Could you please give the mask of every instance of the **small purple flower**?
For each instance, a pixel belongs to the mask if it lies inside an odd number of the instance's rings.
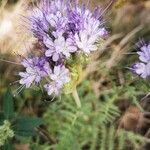
[[[65,32],[65,28],[67,21],[68,21],[66,17],[61,14],[62,13],[58,11],[58,12],[55,13],[57,14],[50,14],[46,15],[46,19],[53,28],[57,29],[57,32],[64,33]]]
[[[139,55],[139,59],[143,62],[146,63],[150,62],[150,44],[146,45],[145,43],[140,49],[141,50],[136,53]]]
[[[98,14],[93,14],[89,11],[91,10],[86,9],[84,5],[82,8],[81,8],[77,6],[73,9],[70,9],[68,12],[68,27],[70,30],[75,36],[75,41],[78,48],[79,49],[83,52],[87,54],[98,49],[96,45],[96,41],[102,38],[106,37],[107,33],[106,29],[102,26],[103,21],[102,23],[99,19],[98,21]],[[95,16],[97,17],[94,17]]]
[[[97,39],[97,36],[91,35],[89,38],[89,35],[85,29],[84,31],[80,31],[78,36],[78,34],[75,35],[75,40],[77,45],[79,49],[83,51],[84,53],[88,54],[92,51],[96,51],[97,49],[97,47],[95,43]]]
[[[39,83],[43,77],[48,76],[51,72],[51,70],[49,64],[44,58],[35,57],[33,58],[24,59],[22,62],[22,64],[26,69],[26,71],[24,72],[20,72],[19,75],[20,75],[22,79],[20,80],[20,84],[25,85],[27,89],[28,88],[35,82],[35,83]]]
[[[47,84],[44,86],[50,96],[52,94],[58,95],[59,94],[61,89],[62,89],[64,84],[68,83],[70,80],[69,74],[69,70],[64,67],[66,66],[58,65],[60,66],[55,66],[53,71],[54,72],[50,74],[50,78],[52,81],[48,84]]]
[[[140,46],[140,51],[137,52],[138,56],[139,54],[139,60],[142,62],[136,63],[132,66],[133,73],[134,72],[139,75],[143,78],[145,79],[146,78],[150,77],[150,43],[148,44],[142,44],[141,48]]]
[[[77,32],[83,29],[84,27],[84,19],[85,19],[87,18],[83,18],[83,13],[85,12],[81,12],[83,11],[78,7],[76,7],[73,9],[69,8],[67,13],[68,17],[68,25],[67,23],[68,29],[69,31],[75,33],[73,32]]]
[[[64,67],[66,66],[60,65],[59,66],[55,66],[52,74],[50,74],[50,78],[54,81],[57,81],[63,83],[61,84],[66,83],[70,81],[69,73],[69,70],[66,68]]]
[[[62,87],[61,83],[60,85],[59,82],[52,82],[49,84],[45,84],[44,87],[48,94],[48,95],[52,95],[52,94],[56,95],[56,96],[60,94],[60,91]]]
[[[146,65],[143,63],[137,63],[132,66],[133,72],[139,75],[143,78],[146,78],[147,76],[146,69]]]
[[[41,41],[48,31],[50,27],[50,26],[47,20],[46,20],[44,12],[38,8],[35,8],[32,13],[32,16],[30,17],[29,18],[31,31],[36,38]]]
[[[58,38],[55,39],[53,43],[52,39],[48,38],[45,38],[44,40],[44,44],[48,47],[46,48],[50,48],[45,52],[46,57],[52,57],[53,61],[55,61],[55,62],[59,60],[60,58],[64,56],[64,57],[68,59],[70,57],[71,53],[73,53],[77,51],[77,47],[73,45],[73,40],[70,38],[69,38],[65,40],[65,38],[61,35],[59,35]]]
[[[103,37],[107,37],[108,36],[108,32],[105,28],[101,28],[100,32],[99,30],[99,35]]]
[[[55,14],[55,13],[59,11],[63,14],[65,14],[67,9],[67,5],[65,1],[66,0],[52,0],[49,8],[50,12]],[[48,1],[50,0],[46,0],[44,1]]]

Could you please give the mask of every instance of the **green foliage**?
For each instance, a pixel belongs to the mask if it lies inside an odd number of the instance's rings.
[[[9,140],[8,140],[3,147],[0,148],[3,150],[14,150],[14,148],[11,141]]]
[[[19,117],[21,118],[17,118],[15,121],[15,123],[13,127],[14,130],[16,135],[20,136],[27,137],[35,135],[35,131],[34,128],[39,126],[44,123],[43,122],[40,118],[33,117]]]
[[[10,90],[7,90],[6,95],[5,93],[3,100],[4,98],[3,103],[3,110],[5,118],[6,119],[10,119],[14,117],[14,105],[13,98],[10,92]]]
[[[124,149],[129,147],[134,149],[138,149],[141,145],[145,143],[145,138],[142,136],[138,134],[132,132],[121,130],[119,130],[118,135],[118,144],[119,142],[118,150],[126,150]]]
[[[133,146],[135,149],[139,148],[143,143],[144,145],[145,138],[143,136],[136,134],[132,132],[128,132],[124,131],[123,132],[125,137],[126,135],[126,140],[130,141],[131,144],[133,144]]]
[[[0,114],[0,125],[2,125],[5,118],[4,113],[2,111]]]
[[[5,145],[1,148],[8,150],[12,148],[11,143],[10,145],[11,141],[9,138],[9,142],[7,138],[10,137],[12,138],[13,136],[28,137],[35,135],[35,133],[36,133],[34,129],[42,124],[43,124],[43,122],[40,118],[34,117],[19,116],[21,115],[14,112],[14,104],[13,97],[10,91],[11,90],[7,90],[3,97],[3,108],[0,114],[0,124],[1,136],[1,140],[4,139],[2,142],[2,145]]]
[[[31,142],[31,150],[37,149],[42,149],[47,150],[51,149],[62,150],[79,150],[83,149],[92,150],[126,150],[129,146],[134,149],[140,146],[145,139],[141,136],[135,134],[135,133],[118,130],[116,128],[116,119],[120,117],[120,112],[118,108],[115,104],[117,100],[121,100],[120,99],[121,94],[125,98],[130,97],[132,103],[138,106],[140,106],[135,95],[139,89],[138,88],[134,88],[128,85],[124,86],[125,87],[119,86],[118,87],[114,86],[110,91],[108,90],[103,92],[102,97],[96,98],[89,81],[84,81],[82,85],[81,84],[78,90],[82,105],[81,109],[77,108],[73,99],[71,95],[63,95],[60,100],[58,100],[52,103],[51,104],[44,115],[44,119],[46,124],[48,128],[48,134],[53,141],[54,142],[48,141],[43,145],[38,142],[35,143]],[[42,124],[41,119],[34,117],[28,117],[12,112],[13,116],[5,115],[3,110],[0,114],[0,124],[5,118],[5,116],[10,118],[12,127],[13,130],[17,139],[21,139],[21,137],[29,137],[35,135],[35,131],[34,128]],[[9,94],[3,97],[10,98],[4,103],[14,99]],[[10,102],[10,104],[5,104],[6,108],[14,105]],[[51,144],[49,146],[47,142]],[[9,145],[4,144],[8,147]]]
[[[35,143],[31,145],[30,150],[50,150],[50,146],[46,145],[48,144],[40,145],[36,143]]]
[[[14,133],[12,129],[10,127],[11,125],[9,121],[5,120],[3,125],[0,126],[0,146],[3,146],[4,145],[6,140],[11,138],[14,137]]]
[[[100,119],[100,123],[104,123],[106,124],[110,122],[113,122],[116,118],[116,117],[120,116],[120,113],[118,107],[114,105],[114,102],[116,98],[116,96],[115,96],[111,98],[108,98],[107,102],[102,103],[100,108],[100,112],[99,112],[101,115]]]
[[[59,150],[79,150],[83,149],[98,150],[96,149],[103,150],[126,150],[129,144],[133,149],[137,147],[144,139],[143,137],[135,134],[131,132],[122,131],[116,129],[115,124],[115,120],[120,116],[120,112],[118,108],[115,104],[118,98],[120,92],[123,92],[119,89],[117,93],[115,88],[114,91],[106,94],[105,97],[104,102],[102,102],[98,99],[96,99],[93,92],[90,87],[90,83],[86,80],[79,88],[82,105],[82,109],[77,109],[71,96],[62,96],[61,100],[56,102],[52,104],[44,116],[46,124],[48,125],[49,135],[54,138],[58,142],[53,145],[54,149]],[[82,98],[84,95],[84,99]]]
[[[56,149],[60,149],[62,150],[67,148],[72,150],[75,149],[79,150],[85,146],[85,145],[89,145],[90,148],[94,150],[97,145],[96,140],[97,142],[98,134],[100,129],[99,128],[103,122],[108,123],[113,122],[115,118],[119,116],[119,111],[115,105],[113,105],[114,99],[115,98],[110,99],[110,97],[107,102],[102,103],[97,101],[98,107],[97,105],[95,110],[94,108],[93,110],[92,103],[95,103],[95,101],[90,101],[94,98],[94,94],[92,91],[86,95],[84,95],[85,98],[81,100],[83,104],[81,109],[77,109],[73,99],[72,100],[71,96],[66,96],[62,97],[61,102],[58,102],[52,105],[49,109],[45,115],[45,120],[49,126],[49,134],[55,137],[58,133],[59,135],[57,140],[61,141],[55,146]],[[88,88],[82,87],[80,88],[88,89],[90,84],[86,82],[85,86]],[[82,92],[82,89],[78,90]],[[80,96],[81,98],[82,96],[83,92]],[[101,107],[101,106],[105,106],[106,107]],[[62,122],[62,124],[59,123]],[[90,145],[88,144],[91,143]]]
[[[102,150],[125,150],[129,148],[129,147],[133,149],[137,149],[138,148],[143,144],[144,144],[145,138],[143,136],[136,134],[135,133],[123,130],[119,130],[115,129],[115,127],[113,126],[107,127],[104,125],[102,125],[100,129],[100,134],[99,138],[100,140],[99,144],[100,142],[99,149]]]

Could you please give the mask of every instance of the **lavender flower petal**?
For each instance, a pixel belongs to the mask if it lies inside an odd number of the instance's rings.
[[[70,80],[69,74],[69,70],[64,67],[66,66],[64,66],[58,65],[60,66],[55,66],[53,72],[50,76],[50,77],[52,81],[53,82],[51,82],[48,84],[44,85],[45,88],[48,94],[49,95],[53,94],[58,95],[63,87],[63,85],[69,82]]]
[[[140,49],[142,51],[138,51],[137,53],[139,56],[139,58],[141,61],[146,63],[150,61],[150,44],[146,45],[147,44],[143,45]]]
[[[138,56],[139,54],[139,60],[142,62],[137,63],[132,66],[133,71],[137,74],[141,76],[141,77],[145,79],[145,78],[149,78],[150,76],[150,44],[147,45],[145,44],[140,47],[140,51],[137,52]]]
[[[50,49],[46,50],[45,54],[47,57],[51,57],[52,55],[53,61],[59,61],[57,60],[63,56],[68,59],[70,57],[71,53],[75,53],[73,52],[77,51],[77,47],[73,44],[73,40],[70,38],[69,38],[65,40],[65,38],[61,35],[56,39],[55,40],[53,43],[50,39],[49,41],[49,39],[45,40],[45,45],[48,46],[46,47]]]
[[[21,77],[20,84],[25,85],[27,89],[28,88],[35,82],[35,83],[39,83],[43,77],[50,75],[51,71],[49,64],[44,58],[34,57],[35,58],[24,59],[22,62],[22,63],[26,69],[26,71],[24,72],[20,72],[19,75]]]

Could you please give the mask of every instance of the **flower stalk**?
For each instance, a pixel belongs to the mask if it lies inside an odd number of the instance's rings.
[[[76,103],[78,108],[81,108],[81,102],[76,88],[75,88],[72,94],[74,99]]]

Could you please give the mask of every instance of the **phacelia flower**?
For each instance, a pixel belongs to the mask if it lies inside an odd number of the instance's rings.
[[[51,72],[50,66],[49,63],[43,58],[36,57],[32,58],[25,59],[22,61],[22,65],[26,68],[26,71],[24,72],[20,72],[19,75],[23,78],[20,80],[20,84],[25,85],[27,89],[28,88],[34,83],[39,83],[41,81],[42,77],[44,77],[48,76]]]
[[[37,5],[37,7],[30,10],[26,17],[29,23],[28,27],[33,36],[37,39],[37,44],[40,48],[40,52],[36,52],[41,55],[38,57],[34,56],[29,58],[23,59],[21,63],[26,71],[20,72],[19,75],[21,76],[20,83],[27,88],[31,87],[33,85],[39,85],[39,83],[42,83],[42,87],[47,91],[48,95],[52,94],[57,95],[61,93],[66,84],[68,84],[72,78],[78,72],[72,72],[72,66],[78,65],[82,66],[83,62],[80,62],[80,54],[83,57],[88,57],[91,52],[98,50],[98,44],[97,43],[102,41],[107,35],[107,31],[104,25],[104,21],[102,20],[102,16],[101,12],[96,8],[93,12],[84,5],[80,5],[77,1],[73,2],[70,0],[67,1],[63,0],[41,0]]]
[[[97,36],[91,35],[89,38],[89,35],[86,31],[85,29],[84,31],[80,31],[78,35],[77,33],[75,36],[76,43],[79,49],[81,49],[84,53],[88,54],[92,51],[96,51],[97,49],[97,47],[95,43],[97,38]]]
[[[141,76],[141,77],[145,79],[145,78],[149,78],[150,76],[150,43],[148,44],[144,43],[144,45],[142,42],[142,46],[139,47],[139,49],[140,49],[137,53],[139,57],[140,62],[136,63],[132,66],[132,70],[137,74]]]
[[[56,95],[58,95],[60,93],[60,89],[62,89],[63,85],[69,82],[70,80],[69,74],[69,70],[65,68],[65,66],[58,65],[60,66],[55,66],[52,74],[50,74],[50,78],[52,81],[51,83],[47,84],[44,86],[48,93],[50,95],[54,93]]]
[[[55,61],[55,62],[59,60],[59,58],[62,58],[63,56],[67,58],[69,58],[72,52],[73,53],[78,50],[77,49],[73,44],[74,44],[72,39],[70,38],[69,38],[65,40],[65,38],[61,35],[53,42],[50,38],[46,38],[44,41],[45,45],[50,49],[46,50],[45,55],[48,57],[52,57],[53,61]]]

